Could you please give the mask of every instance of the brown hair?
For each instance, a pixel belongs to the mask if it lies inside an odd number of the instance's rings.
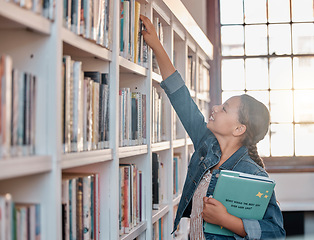
[[[241,102],[239,110],[239,122],[246,126],[246,131],[242,142],[248,149],[249,156],[259,165],[264,168],[264,164],[262,160],[257,151],[256,144],[265,137],[269,127],[270,119],[270,115],[268,110],[265,105],[254,98],[246,94],[240,95]]]

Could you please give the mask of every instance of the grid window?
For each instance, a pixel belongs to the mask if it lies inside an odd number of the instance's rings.
[[[314,0],[220,0],[221,44],[221,78],[222,98],[223,102],[232,96],[247,93],[262,102],[268,107],[271,117],[271,124],[268,135],[257,145],[260,155],[266,157],[279,157],[286,156],[294,158],[300,156],[314,156],[314,149],[311,144],[314,134],[314,6]]]

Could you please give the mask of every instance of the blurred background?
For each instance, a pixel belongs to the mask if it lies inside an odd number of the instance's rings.
[[[269,109],[271,116],[271,122],[270,129],[267,135],[258,145],[259,154],[263,157],[267,170],[272,178],[277,181],[276,192],[278,201],[283,212],[288,239],[314,239],[314,9],[314,0],[200,0],[194,1],[182,0],[200,26],[214,45],[214,60],[210,63],[211,76],[210,89],[211,105],[220,104],[231,96],[245,93],[253,96],[265,104]]]

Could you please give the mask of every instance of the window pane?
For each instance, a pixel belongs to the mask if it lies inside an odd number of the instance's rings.
[[[284,54],[291,54],[291,38],[290,25],[288,24],[275,24],[273,25],[269,25],[269,53],[270,55],[275,54],[279,55]]]
[[[244,61],[241,59],[237,59],[235,60],[222,60],[222,71],[221,75],[222,79],[222,90],[244,90],[245,87],[244,82]]]
[[[266,157],[270,156],[270,146],[269,137],[269,133],[267,133],[263,140],[262,140],[257,144],[258,152],[261,157]]]
[[[222,92],[222,103],[223,103],[231,97],[236,96],[237,96],[241,95],[245,93],[244,91],[226,91]]]
[[[292,156],[294,151],[293,146],[293,125],[291,124],[271,124],[271,155],[274,156]]]
[[[292,122],[293,120],[293,105],[292,92],[290,91],[271,91],[270,94],[270,104],[271,104],[270,108],[271,118],[271,122]]]
[[[314,21],[314,11],[313,5],[314,7],[313,0],[292,0],[292,21]]]
[[[267,58],[249,58],[245,60],[245,64],[246,82],[246,89],[251,90],[269,89],[268,82],[268,65]]]
[[[292,67],[291,58],[290,58],[284,57],[286,58],[271,58],[270,61],[269,71],[270,81],[270,88],[273,89],[291,89],[292,87]]]
[[[290,5],[289,0],[268,0],[268,16],[269,22],[273,23],[274,22],[290,22]]]
[[[237,23],[238,24],[242,24],[243,22],[243,7],[242,0],[220,0],[220,14],[221,24],[233,24]]]
[[[267,30],[266,25],[254,25],[252,26],[246,26],[245,29],[245,51],[247,55],[266,55],[267,53]]]
[[[314,88],[314,57],[295,57],[293,60],[293,67],[294,83],[294,87],[295,89],[299,89]]]
[[[296,156],[313,156],[314,154],[313,142],[314,130],[314,124],[296,124],[295,127],[295,135],[296,133],[295,140],[295,146]]]
[[[294,97],[295,105],[295,121],[298,122],[314,122],[314,90],[295,90],[295,99]]]
[[[245,19],[245,23],[265,23],[267,22],[266,15],[266,0],[244,0],[244,7]]]
[[[313,23],[301,23],[299,24],[293,24],[292,27],[292,33],[293,35],[292,39],[293,43],[293,53],[296,54],[309,54],[314,53],[314,27]]]
[[[221,36],[222,54],[223,56],[234,55],[243,55],[244,53],[244,37],[243,26],[222,26],[221,29]]]
[[[268,109],[269,111],[269,92],[267,91],[248,91],[247,94],[253,97],[264,104]]]

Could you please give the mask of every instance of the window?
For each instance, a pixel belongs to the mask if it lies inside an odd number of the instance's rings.
[[[231,96],[246,93],[263,102],[269,109],[271,116],[271,126],[268,134],[258,145],[259,154],[264,157],[282,157],[294,159],[301,158],[305,156],[314,156],[313,142],[314,138],[314,7],[313,0],[220,0],[221,72],[222,102]]]

